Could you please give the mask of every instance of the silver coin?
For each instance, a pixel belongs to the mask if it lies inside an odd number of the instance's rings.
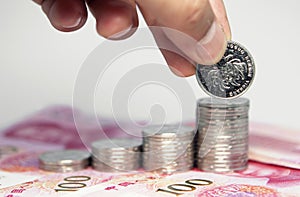
[[[198,142],[206,141],[206,143],[215,143],[215,141],[221,142],[224,141],[231,141],[233,142],[237,140],[241,140],[245,138],[245,133],[247,133],[243,130],[233,130],[229,132],[225,132],[221,130],[220,131],[214,130],[209,130],[209,129],[207,130],[212,132],[202,132],[200,129],[199,132],[200,136],[198,136]],[[234,135],[235,134],[237,135]]]
[[[87,162],[90,158],[90,156],[91,156],[89,152],[80,150],[61,150],[59,151],[54,151],[46,152],[40,155],[39,158],[39,162],[46,165],[72,165],[79,164]]]
[[[242,171],[246,169],[247,169],[247,165],[237,168],[232,169],[228,168],[218,168],[216,169],[212,168],[212,169],[210,168],[200,167],[207,172],[222,173],[228,173],[233,172]]]
[[[145,162],[145,159],[149,161],[147,162],[154,162],[154,163],[159,161],[166,160],[171,160],[169,159],[174,160],[180,159],[186,157],[187,157],[187,158],[193,155],[193,153],[184,153],[180,154],[182,153],[166,154],[153,154],[152,152],[150,153],[144,153],[144,154],[143,158]],[[147,163],[146,161],[145,163]],[[154,160],[151,160],[152,159]]]
[[[217,129],[218,128],[222,128],[227,129],[225,128],[240,127],[248,127],[248,122],[247,120],[233,121],[235,120],[223,121],[211,121],[199,120],[197,125],[202,127],[205,128],[209,128],[209,127]]]
[[[211,151],[203,155],[200,155],[200,153],[197,155],[201,158],[199,159],[203,159],[206,160],[210,162],[214,161],[216,159],[223,159],[224,161],[224,158],[236,158],[245,157],[243,156],[247,157],[247,154],[245,154],[245,150],[242,151],[234,152],[229,151],[227,152],[228,151],[220,152],[222,151],[218,152],[217,151],[217,155],[214,151]]]
[[[114,150],[106,151],[98,151],[98,150],[96,151],[92,149],[92,151],[93,155],[100,156],[110,156],[123,157],[129,155],[135,155],[140,153],[140,149],[136,151],[125,150],[121,151],[112,151]]]
[[[250,103],[249,99],[245,98],[237,98],[229,100],[224,100],[216,98],[204,97],[206,98],[202,98],[197,101],[197,106],[200,107],[204,107],[208,109],[217,110],[225,109],[226,110],[233,110],[236,108],[242,107],[243,108],[248,108]]]
[[[228,119],[229,120],[241,118],[248,118],[248,115],[246,114],[248,111],[248,110],[243,113],[245,114],[239,113],[231,114],[227,113],[226,115],[226,113],[220,114],[222,113],[217,113],[213,112],[205,113],[203,109],[198,115],[197,113],[197,117],[201,117],[200,116],[204,119],[204,118],[208,120],[214,120],[218,121],[218,120],[220,121]]]
[[[167,160],[172,160],[172,161],[181,159],[182,158],[187,158],[193,155],[192,153],[188,153],[184,154],[166,154],[158,156],[156,153],[156,155],[154,154],[145,154],[143,159],[155,159],[155,162],[154,160],[152,161],[148,161],[152,163],[153,162],[155,163],[160,161]]]
[[[123,166],[129,165],[140,164],[140,159],[124,160],[107,160],[103,161],[105,160],[101,161],[103,160],[94,159],[92,163],[93,164],[102,163],[106,163],[104,164],[113,166],[118,165],[125,165]]]
[[[224,129],[222,127],[216,128],[212,127],[208,127],[206,128],[200,127],[199,130],[200,137],[202,137],[204,138],[208,136],[212,136],[222,138],[222,135],[224,139],[226,136],[231,137],[233,138],[234,136],[232,135],[237,134],[235,135],[236,137],[241,136],[245,136],[248,130],[247,127],[235,128],[227,129],[225,132]]]
[[[237,134],[243,134],[243,131],[246,131],[245,132],[249,130],[249,127],[247,123],[243,125],[242,123],[238,124],[220,124],[222,125],[216,124],[205,124],[202,123],[198,124],[198,132],[203,132],[200,134],[217,134],[222,135],[231,134],[236,131]]]
[[[205,116],[205,119],[201,121],[208,122],[208,123],[211,122],[217,122],[215,123],[219,122],[221,123],[225,121],[225,120],[228,121],[241,120],[248,120],[249,117],[246,115],[237,114],[239,115],[234,114],[236,115],[231,115],[215,114],[203,114],[203,113],[199,115],[200,117],[200,115],[204,118]]]
[[[248,121],[246,120],[240,120],[233,121],[235,120],[225,121],[211,121],[199,120],[197,125],[204,128],[213,128],[217,129],[220,128],[226,130],[228,128],[232,129],[235,128],[239,127],[246,128],[248,127]]]
[[[249,116],[232,116],[231,117],[227,116],[221,116],[223,115],[218,116],[214,115],[203,115],[205,114],[199,116],[203,117],[200,119],[198,119],[197,123],[215,124],[219,125],[230,124],[248,123]]]
[[[116,138],[112,139],[105,139],[96,141],[91,144],[93,150],[105,151],[106,150],[111,151],[111,150],[115,151],[120,150],[135,150],[140,148],[142,144],[142,141],[140,140],[128,138]]]
[[[243,155],[245,156],[235,157],[212,157],[208,160],[209,159],[205,159],[202,163],[206,163],[204,162],[210,163],[214,163],[218,164],[216,163],[226,164],[241,163],[248,159],[247,155]]]
[[[247,116],[247,113],[249,109],[243,109],[243,111],[235,111],[237,112],[231,111],[227,111],[229,112],[223,111],[225,112],[221,111],[218,111],[218,112],[206,109],[201,109],[199,110],[197,115],[205,115],[206,117],[213,116],[218,116],[216,117],[221,116],[227,117],[229,118],[233,116]]]
[[[213,151],[223,152],[227,150],[228,152],[231,151],[229,152],[238,151],[243,150],[243,151],[248,147],[247,144],[243,143],[241,144],[235,143],[237,144],[229,144],[228,142],[228,145],[224,143],[223,145],[218,143],[217,145],[212,145],[214,144],[208,145],[210,144],[204,144],[204,142],[202,146],[201,144],[200,150],[206,150],[204,149],[208,150]]]
[[[205,165],[200,165],[205,171],[210,172],[233,172],[237,171],[244,170],[247,168],[247,163],[243,163],[242,165],[240,164],[235,165],[237,166],[221,165],[213,165],[209,164]]]
[[[209,159],[211,160],[205,159],[203,159],[199,164],[203,166],[207,165],[214,166],[216,168],[218,166],[223,167],[227,166],[227,167],[232,169],[233,168],[239,167],[239,165],[243,165],[248,162],[248,158],[246,157],[242,158],[233,160],[232,159],[222,160],[217,160]]]
[[[219,131],[218,131],[210,129],[207,130],[212,132],[202,132],[202,130],[199,130],[200,137],[199,135],[198,138],[198,142],[200,142],[203,140],[209,142],[209,140],[213,143],[212,141],[228,141],[228,140],[232,141],[241,140],[243,139],[248,141],[248,138],[247,129],[240,130],[238,129],[234,129],[230,131],[225,132],[221,130]]]
[[[184,141],[180,140],[172,141],[160,140],[162,141],[158,140],[144,140],[144,145],[155,146],[153,147],[158,146],[168,146],[179,145],[176,147],[183,146],[188,146],[193,142],[193,138],[189,138],[188,140]]]
[[[234,170],[240,170],[242,168],[246,168],[244,167],[248,165],[247,164],[248,160],[247,160],[243,162],[233,163],[223,163],[225,164],[219,163],[205,163],[205,164],[203,163],[199,164],[200,166],[204,168],[215,169],[228,169],[236,171]]]
[[[242,155],[247,154],[247,147],[243,148],[227,150],[219,150],[208,147],[200,147],[199,150],[200,150],[197,154],[202,157],[207,157],[211,155],[214,156],[225,156]]]
[[[161,164],[159,163],[147,163],[147,164],[143,166],[145,170],[149,171],[147,170],[153,171],[151,170],[167,169],[171,170],[171,168],[173,172],[178,171],[186,170],[190,170],[193,166],[193,162],[186,162],[178,163],[178,161],[174,161],[172,162],[166,162]]]
[[[67,172],[73,172],[77,171],[82,170],[88,167],[90,165],[87,163],[85,164],[68,165],[49,165],[41,164],[39,165],[40,169],[47,171],[58,172],[66,173]]]
[[[160,150],[154,150],[150,149],[149,151],[145,151],[144,150],[143,155],[148,156],[146,155],[151,155],[155,156],[160,157],[159,155],[170,155],[174,156],[176,155],[180,156],[184,154],[186,154],[193,151],[193,148],[191,147],[186,148],[188,149],[181,150],[183,149],[171,150],[162,150],[164,151]]]
[[[121,154],[114,154],[113,152],[111,153],[102,153],[94,154],[93,152],[93,157],[98,158],[98,157],[101,158],[134,158],[139,156],[140,154],[140,152],[129,153]]]
[[[198,112],[197,117],[201,116],[202,118],[206,117],[206,119],[209,119],[210,118],[218,120],[231,119],[243,117],[247,118],[248,116],[248,110],[244,110],[243,112],[235,113],[229,113],[223,112],[225,113],[209,112],[205,112],[205,110],[202,110]]]
[[[194,132],[190,132],[192,133],[188,133],[181,135],[172,134],[170,135],[173,135],[174,136],[165,137],[169,135],[171,134],[170,133],[163,134],[161,135],[157,135],[149,136],[144,138],[144,141],[148,140],[149,141],[161,142],[162,141],[171,141],[169,142],[176,141],[187,141],[193,138],[195,134]]]
[[[238,147],[247,147],[247,140],[237,140],[232,142],[228,140],[229,141],[221,140],[223,141],[212,140],[208,139],[208,140],[199,141],[200,148],[218,148],[219,151],[222,148],[227,148],[238,149]]]
[[[246,146],[246,145],[248,141],[244,140],[239,140],[241,141],[237,140],[232,142],[228,140],[227,141],[223,140],[222,141],[220,140],[221,141],[207,139],[203,140],[202,142],[202,140],[198,142],[201,147],[204,148],[208,147],[209,148],[221,148],[223,144],[223,147],[227,146],[230,147],[235,148],[235,149],[242,146]]]
[[[140,155],[135,155],[137,156],[120,157],[116,157],[100,156],[102,157],[98,156],[93,157],[92,163],[93,162],[102,162],[107,164],[114,163],[123,163],[125,166],[125,163],[134,163],[139,161],[140,159]]]
[[[163,147],[164,148],[169,148],[174,150],[177,149],[185,149],[190,146],[192,145],[192,139],[190,142],[184,143],[153,143],[155,142],[144,143],[144,148],[150,147],[153,148],[157,148],[159,149]]]
[[[247,163],[248,160],[244,160],[246,161],[238,161],[234,162],[228,161],[230,162],[222,161],[215,161],[212,163],[206,162],[208,163],[202,162],[202,164],[200,165],[204,166],[208,166],[212,167],[213,166],[215,168],[222,167],[220,168],[224,167],[232,169],[237,168],[238,168],[242,165],[246,165],[244,164]]]
[[[250,107],[245,108],[247,107],[237,107],[233,109],[232,108],[228,109],[222,109],[210,108],[206,107],[198,106],[198,111],[197,111],[198,113],[211,114],[234,115],[243,114],[247,113],[247,112],[249,108]]]
[[[162,126],[154,125],[143,130],[142,132],[144,137],[155,138],[162,138],[179,137],[183,136],[192,135],[196,132],[194,130],[192,127],[176,125],[164,125]]]
[[[179,169],[183,166],[184,166],[188,165],[189,167],[193,165],[194,161],[185,162],[182,160],[175,160],[177,161],[169,160],[165,160],[163,161],[159,161],[155,163],[146,163],[142,166],[146,169],[144,170],[153,170],[155,168],[163,168],[167,167],[171,165],[175,168]],[[174,163],[176,164],[173,164]]]
[[[255,66],[254,61],[251,55],[247,50],[247,49],[238,43],[237,42],[229,41],[227,45],[227,49],[224,55],[221,60],[217,63],[209,66],[197,64],[196,74],[197,80],[201,88],[209,95],[214,97],[226,99],[229,98],[235,98],[240,96],[248,90],[253,81],[255,73]]]
[[[232,153],[233,151],[238,152],[238,151],[242,151],[244,152],[247,148],[248,146],[245,144],[243,144],[238,146],[234,145],[231,145],[227,147],[225,146],[221,147],[217,146],[217,147],[213,145],[209,146],[211,145],[202,145],[200,148],[201,152],[203,150],[208,150],[212,152],[218,152],[220,154],[225,154],[223,153],[228,152]]]

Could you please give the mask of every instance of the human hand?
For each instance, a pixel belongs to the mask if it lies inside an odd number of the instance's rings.
[[[82,27],[85,23],[87,19],[87,6],[95,18],[97,23],[96,26],[97,32],[105,38],[118,40],[126,38],[133,34],[138,24],[138,18],[136,10],[136,5],[139,7],[146,21],[149,26],[158,26],[173,29],[186,35],[195,42],[190,42],[183,38],[178,34],[167,29],[159,31],[152,31],[152,32],[159,47],[161,45],[171,47],[176,51],[182,52],[182,56],[168,50],[162,49],[161,50],[171,70],[178,76],[189,76],[195,74],[195,64],[199,63],[207,65],[213,64],[220,60],[225,51],[227,42],[231,37],[230,29],[226,14],[225,8],[222,0],[120,0],[33,0],[40,5],[54,27],[59,30],[67,32],[76,30]]]

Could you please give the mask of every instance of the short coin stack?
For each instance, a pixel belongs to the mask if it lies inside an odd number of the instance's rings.
[[[246,169],[248,161],[248,122],[249,100],[244,98],[239,98],[231,100],[223,100],[211,98],[204,98],[197,101],[197,129],[198,133],[196,149],[197,151],[197,164],[199,169],[212,172],[231,172]]]
[[[41,169],[43,170],[55,172],[71,172],[81,170],[89,166],[91,156],[89,152],[80,150],[61,150],[59,151],[54,151],[46,152],[40,155],[39,158],[39,164]]]
[[[131,171],[136,170],[140,168],[141,160],[141,154],[142,142],[141,140],[125,138],[120,139],[114,138],[116,139],[105,139],[96,141],[92,143],[92,165],[95,170],[106,172]]]
[[[156,171],[160,173],[169,174],[175,172],[186,171],[190,170],[193,166],[193,140],[195,133],[194,129],[189,127],[172,125],[166,125],[162,126],[153,126],[143,130],[143,166],[145,170],[150,171]]]

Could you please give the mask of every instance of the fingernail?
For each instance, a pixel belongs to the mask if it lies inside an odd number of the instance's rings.
[[[133,25],[131,24],[129,27],[121,31],[110,36],[109,35],[109,39],[116,40],[121,39],[126,37],[132,29]]]
[[[223,29],[218,23],[214,21],[211,26],[207,33],[197,44],[197,54],[199,58],[199,62],[198,63],[206,65],[211,65],[216,63],[221,59],[225,52],[227,44],[227,41],[226,36]]]
[[[68,29],[76,27],[81,23],[82,19],[82,15],[80,11],[76,12],[72,12],[72,14],[71,15],[66,12],[60,8],[62,7],[58,1],[55,1],[50,8],[48,16],[52,24],[57,27],[60,27]]]

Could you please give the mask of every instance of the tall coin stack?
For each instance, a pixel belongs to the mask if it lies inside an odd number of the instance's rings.
[[[89,152],[80,150],[59,150],[57,151],[52,151],[46,152],[40,155],[39,158],[39,167],[43,170],[55,172],[72,172],[76,171],[81,170],[89,166],[90,162],[90,158],[91,156]]]
[[[174,172],[185,171],[190,170],[193,166],[193,140],[195,133],[194,129],[189,127],[172,125],[165,125],[163,126],[154,126],[147,128],[143,130],[143,166],[145,170],[150,171],[154,171],[165,174],[169,174]]]
[[[197,161],[196,161],[198,168],[205,171],[222,173],[223,172],[229,172],[242,170],[247,168],[248,158],[248,122],[249,100],[245,98],[239,98],[231,100],[223,100],[211,98],[205,98],[198,100],[197,105],[196,122],[197,120],[197,141],[196,145],[197,155]]]
[[[106,172],[132,171],[140,168],[141,162],[141,154],[142,142],[141,140],[125,138],[119,139],[115,138],[113,139],[105,139],[96,141],[92,143],[92,165],[95,170]]]

